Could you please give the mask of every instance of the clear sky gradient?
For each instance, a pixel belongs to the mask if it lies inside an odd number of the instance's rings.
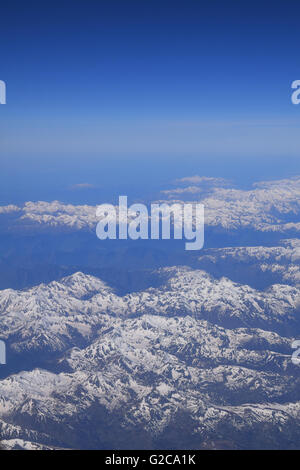
[[[1,9],[0,54],[1,59],[0,78],[7,83],[7,105],[0,107],[0,149],[1,153],[0,202],[24,199],[77,198],[69,188],[76,184],[87,183],[114,191],[125,190],[124,179],[141,190],[146,185],[155,187],[187,174],[230,177],[243,180],[294,175],[299,172],[300,141],[299,137],[300,106],[291,105],[291,82],[300,78],[300,32],[299,23],[300,3],[295,1],[267,2],[186,1],[77,0],[53,2],[7,2]],[[90,199],[87,187],[79,198]]]

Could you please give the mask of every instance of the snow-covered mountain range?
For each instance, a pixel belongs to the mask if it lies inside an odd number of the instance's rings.
[[[192,202],[201,202],[205,207],[205,226],[225,230],[252,230],[263,233],[298,234],[300,230],[299,216],[300,212],[300,177],[257,183],[249,190],[232,188],[224,184],[223,180],[198,178],[194,177],[192,186],[188,185],[188,179],[182,179],[184,186],[161,191],[162,198],[160,202],[171,202],[182,203],[187,201]],[[58,201],[47,202],[43,201],[28,201],[22,206],[10,205],[0,207],[0,215],[11,215],[10,226],[16,229],[37,228],[80,230],[93,230],[98,221],[95,206],[66,204]],[[99,200],[99,204],[107,202]]]
[[[222,179],[193,176],[175,181],[175,187],[160,191],[161,200],[171,202],[202,202],[205,206],[205,222],[209,243],[202,252],[188,253],[165,246],[101,245],[93,232],[97,221],[95,207],[54,202],[28,202],[21,206],[12,205],[0,207],[0,232],[3,248],[0,257],[1,285],[13,287],[0,290],[0,337],[7,345],[7,366],[0,365],[0,438],[2,447],[9,449],[85,449],[160,449],[250,449],[254,448],[295,449],[300,447],[300,367],[292,361],[293,342],[300,339],[300,243],[299,239],[300,193],[300,178],[260,183],[249,189],[236,189]],[[103,268],[103,276],[96,271]]]
[[[299,290],[297,286],[275,285],[262,292],[245,285],[240,285],[224,278],[218,280],[200,270],[175,267],[158,270],[157,275],[161,280],[160,287],[120,296],[98,278],[78,273],[47,285],[42,285],[23,291],[5,290],[0,292],[1,337],[6,340],[15,371],[0,381],[0,427],[3,444],[8,447],[70,448],[149,447],[224,447],[237,448],[279,446],[297,447],[299,440],[300,397],[299,392],[299,368],[291,362],[291,342],[299,330]],[[40,365],[22,370],[25,362]],[[267,430],[266,437],[262,440],[262,429]]]

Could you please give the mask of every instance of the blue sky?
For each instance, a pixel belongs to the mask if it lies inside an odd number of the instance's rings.
[[[75,1],[54,2],[12,2],[1,8],[0,54],[1,58],[0,78],[7,82],[7,105],[0,107],[1,182],[0,201],[35,198],[75,198],[67,189],[74,184],[86,182],[116,191],[123,189],[122,182],[125,178],[130,186],[159,185],[188,173],[232,177],[244,180],[293,175],[299,171],[299,138],[300,108],[291,104],[291,82],[300,78],[299,43],[299,4],[295,1],[270,2],[166,1]],[[80,197],[89,199],[87,192]]]

